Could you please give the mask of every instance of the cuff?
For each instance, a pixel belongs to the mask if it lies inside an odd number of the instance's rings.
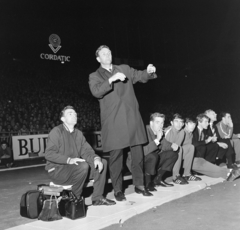
[[[67,160],[67,164],[69,164],[71,159],[70,156]]]
[[[161,143],[160,142],[158,139],[155,139],[154,142],[155,142],[157,146]]]
[[[98,159],[99,160],[101,161],[101,158],[100,157],[96,157],[95,156],[94,161]]]

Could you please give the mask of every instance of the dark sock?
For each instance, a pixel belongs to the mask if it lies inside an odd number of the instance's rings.
[[[145,174],[145,185],[148,186],[148,185],[151,181],[151,175],[149,174]]]
[[[154,182],[160,182],[162,179],[162,177],[166,171],[166,170],[159,169],[156,177],[155,176]]]

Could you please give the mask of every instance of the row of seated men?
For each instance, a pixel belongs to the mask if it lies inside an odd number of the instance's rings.
[[[240,168],[237,167],[240,162],[240,135],[233,134],[233,124],[230,113],[226,112],[221,113],[221,121],[215,125],[217,114],[212,110],[207,110],[206,112],[198,115],[196,121],[187,117],[185,121],[180,114],[174,114],[171,120],[171,126],[163,130],[165,118],[164,114],[157,113],[153,113],[150,118],[150,124],[146,126],[148,142],[144,147],[145,161],[145,178],[146,186],[149,191],[156,191],[156,186],[160,186],[167,187],[176,184],[184,185],[189,183],[189,181],[198,181],[202,179],[195,174],[201,174],[216,178],[221,177],[231,182],[240,175]],[[167,171],[172,172],[173,183],[166,183],[162,178]],[[182,176],[180,173],[182,162],[184,170]],[[227,167],[219,167],[220,163],[226,163]],[[128,166],[130,166],[131,159],[128,158]]]
[[[227,136],[221,137],[219,131],[217,135],[218,126],[213,126],[213,128],[209,128],[209,114],[216,114],[209,110],[204,114],[200,114],[197,118],[197,128],[195,120],[186,119],[184,128],[184,120],[179,114],[175,114],[172,119],[171,126],[164,131],[163,129],[165,118],[164,114],[156,113],[152,114],[150,118],[150,124],[146,126],[146,131],[148,138],[148,142],[144,146],[144,164],[145,186],[147,190],[152,195],[150,192],[156,191],[156,186],[161,186],[166,187],[174,184],[187,184],[191,181],[202,180],[191,172],[193,171],[213,177],[222,177],[230,181],[232,181],[240,175],[240,170],[237,166],[234,156],[239,144],[238,135],[235,142],[232,133],[233,125],[225,122],[225,117],[231,114],[226,114],[222,122],[219,126]],[[77,122],[77,114],[72,106],[67,106],[61,111],[60,116],[62,123],[51,130],[49,134],[45,155],[47,162],[45,169],[46,169],[50,178],[54,184],[63,185],[72,185],[72,192],[80,199],[85,181],[90,171],[89,179],[94,178],[92,201],[92,205],[113,205],[117,203],[103,196],[106,179],[107,161],[99,157],[88,143],[80,130],[73,128]],[[168,171],[172,171],[173,177],[173,183],[168,183],[163,180],[163,175]],[[219,160],[227,158],[227,168],[217,166]],[[117,201],[127,200],[125,196],[119,197],[115,195]],[[180,170],[183,159],[184,163],[183,165],[184,171],[181,177]],[[236,158],[239,162],[240,157],[238,151]],[[214,119],[210,118],[210,126],[212,122]],[[128,157],[128,163],[132,161]]]

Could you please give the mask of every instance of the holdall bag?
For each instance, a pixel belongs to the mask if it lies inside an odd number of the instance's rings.
[[[81,199],[73,200],[66,201],[65,206],[65,216],[73,220],[85,217],[86,216],[85,209],[85,201],[83,197]]]
[[[37,190],[31,190],[22,195],[20,203],[20,215],[27,218],[33,219],[38,218],[43,206],[43,202],[44,198],[42,192]]]
[[[38,217],[39,220],[46,221],[51,221],[58,220],[62,219],[62,217],[59,212],[58,205],[59,202],[56,196],[51,196],[50,199],[45,200],[43,206],[42,210],[39,216]]]
[[[59,210],[61,215],[73,220],[85,217],[86,216],[85,205],[85,201],[83,197],[82,197],[79,199],[77,198],[73,192],[68,190],[64,190],[62,193],[62,198],[59,204]]]

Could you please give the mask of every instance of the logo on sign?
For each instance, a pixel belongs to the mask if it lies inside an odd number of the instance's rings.
[[[49,46],[51,49],[55,54],[60,50],[61,46],[60,47],[61,41],[60,37],[56,34],[51,34],[49,37],[49,44],[50,42]]]

